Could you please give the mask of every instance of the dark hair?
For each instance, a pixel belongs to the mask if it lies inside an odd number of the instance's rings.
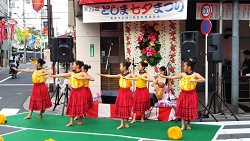
[[[197,61],[195,60],[190,61],[192,60],[187,60],[183,62],[187,64],[186,65],[191,67],[191,71],[192,70],[194,69],[194,65],[195,65]]]
[[[140,62],[139,62],[142,66],[143,68],[144,66],[144,70],[148,65],[149,64],[142,61]]]
[[[42,68],[43,64],[47,63],[43,60],[44,59],[38,58],[37,62],[39,63]]]
[[[83,69],[87,71],[89,70],[87,69],[91,69],[91,65],[85,65],[87,64],[83,65]]]
[[[125,66],[126,66],[126,70],[128,70],[128,69],[131,64],[131,62],[124,62],[122,63],[124,67]]]
[[[249,50],[245,50],[243,53],[243,54],[248,55],[250,56],[250,51]]]
[[[76,60],[75,63],[77,65],[79,65],[79,68],[83,68],[82,67],[84,64],[85,63],[79,60]]]
[[[164,75],[167,76],[167,70],[165,66],[161,66],[159,69],[163,71],[164,71]],[[165,84],[166,85],[167,85],[169,80],[167,78]]]

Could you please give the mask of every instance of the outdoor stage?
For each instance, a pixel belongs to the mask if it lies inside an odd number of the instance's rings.
[[[83,119],[83,125],[76,125],[77,121],[74,122],[75,126],[68,127],[64,126],[69,122],[69,116],[53,115],[44,114],[42,119],[37,119],[38,114],[33,112],[32,119],[26,120],[22,119],[29,113],[24,113],[18,115],[8,116],[7,118],[8,122],[4,125],[0,125],[0,129],[9,127],[21,129],[19,131],[5,134],[0,136],[6,141],[14,141],[18,140],[23,141],[44,141],[50,138],[56,141],[77,141],[82,140],[97,141],[115,141],[144,140],[169,140],[167,133],[168,128],[174,126],[181,126],[180,121],[179,123],[160,121],[155,121],[147,120],[143,123],[138,121],[133,124],[129,124],[131,127],[118,130],[115,128],[120,125],[120,120],[110,119],[93,118],[89,118]],[[191,124],[192,130],[183,130],[183,138],[180,140],[187,141],[211,141],[218,130],[221,126],[209,125]]]

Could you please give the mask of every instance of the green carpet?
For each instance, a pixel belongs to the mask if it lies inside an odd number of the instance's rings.
[[[107,119],[93,118],[88,118],[83,120],[83,125],[75,125],[79,121],[75,121],[74,126],[68,127],[64,126],[69,122],[69,116],[51,115],[44,114],[43,119],[37,119],[38,114],[36,113],[33,114],[32,119],[24,120],[23,118],[27,116],[27,113],[7,117],[8,123],[4,125],[28,128],[28,130],[26,130],[7,135],[1,136],[8,141],[13,141],[17,139],[15,138],[20,136],[19,140],[25,136],[26,137],[24,141],[39,141],[39,139],[42,141],[51,138],[57,141],[69,141],[69,139],[74,140],[80,140],[84,138],[84,140],[104,140],[102,141],[109,140],[115,141],[116,140],[122,141],[125,140],[139,140],[140,138],[155,139],[165,140],[169,140],[167,133],[168,128],[174,126],[181,126],[181,123],[176,123],[160,121],[146,121],[142,123],[138,121],[134,124],[130,124],[130,128],[126,128],[118,130],[115,128],[120,125],[120,120]],[[221,126],[208,125],[192,124],[191,125],[192,130],[184,130],[182,141],[200,141],[201,139],[204,141],[211,141],[215,134]],[[112,135],[120,135],[123,137],[115,137]],[[63,130],[65,132],[59,132]],[[98,135],[92,133],[97,133]],[[52,130],[54,131],[47,131]]]

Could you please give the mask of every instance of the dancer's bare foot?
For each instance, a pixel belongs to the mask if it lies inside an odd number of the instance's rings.
[[[191,127],[189,126],[188,125],[186,129],[188,130],[191,130]]]
[[[185,130],[185,127],[181,127],[181,131]]]
[[[43,118],[40,114],[37,118]]]
[[[32,119],[30,118],[32,117],[28,116],[23,119]]]
[[[141,122],[144,122],[144,119],[141,119]]]
[[[73,123],[70,123],[66,125],[66,127],[73,126]]]
[[[78,120],[78,117],[75,117],[74,120]]]
[[[127,124],[126,123],[125,128],[129,128],[129,125]]]
[[[82,122],[78,122],[77,125],[82,125]]]
[[[137,120],[133,120],[129,123],[135,123],[136,121]]]
[[[117,127],[117,129],[121,129],[125,127],[123,125],[119,125],[121,126]]]

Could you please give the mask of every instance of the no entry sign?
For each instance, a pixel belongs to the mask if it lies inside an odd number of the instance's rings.
[[[201,30],[203,34],[207,34],[211,31],[212,25],[211,21],[208,19],[206,19],[202,21],[201,26]]]
[[[207,18],[211,15],[212,9],[212,8],[210,4],[204,4],[201,9],[201,14],[203,18]]]

